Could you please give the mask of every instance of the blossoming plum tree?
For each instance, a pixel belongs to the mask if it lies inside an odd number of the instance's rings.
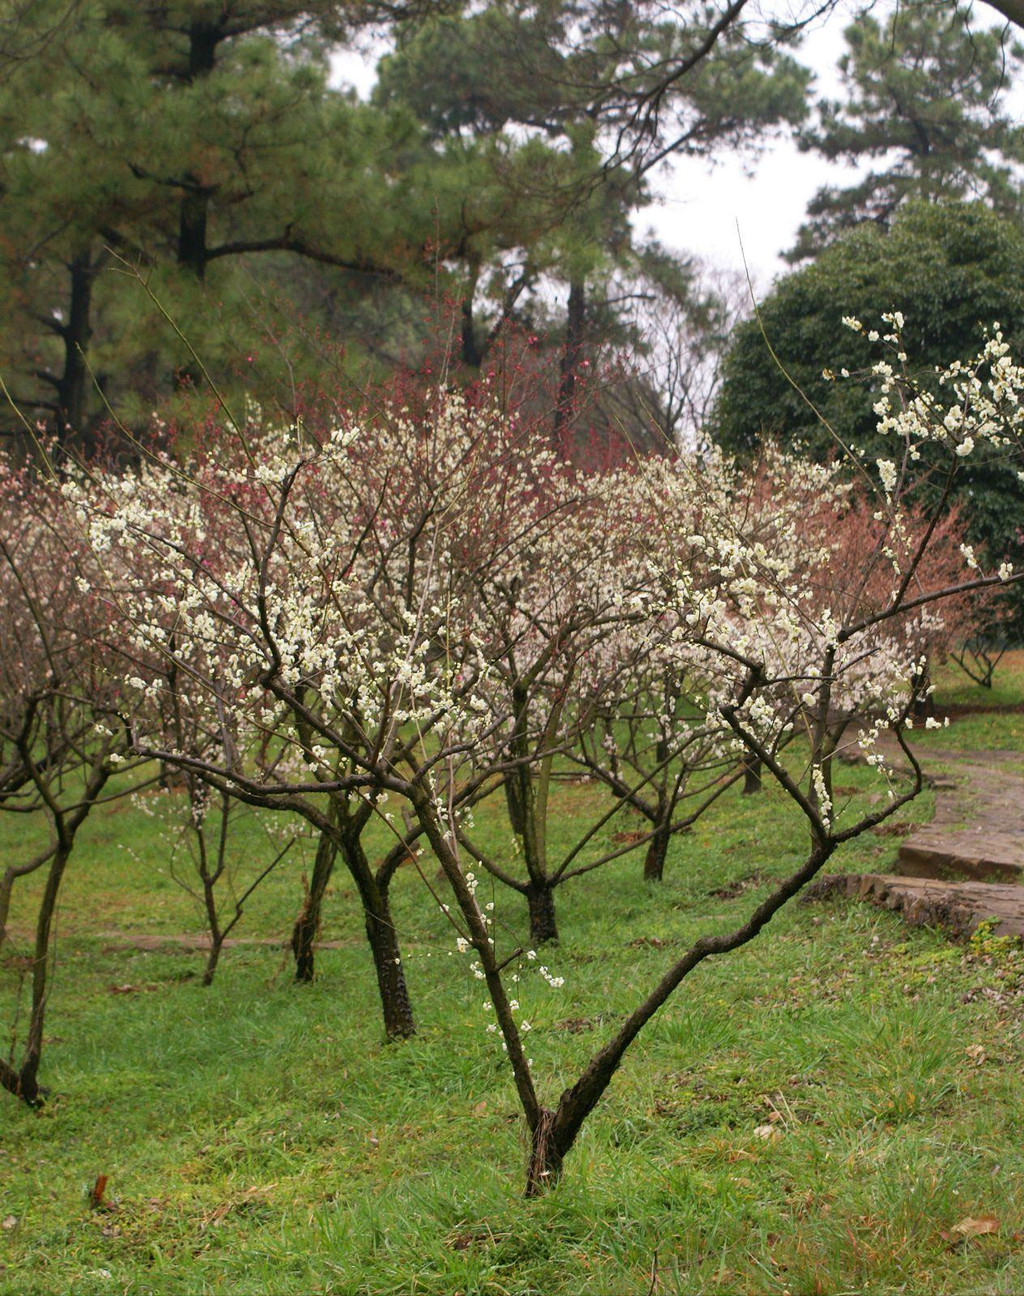
[[[184,771],[188,779],[219,771],[223,781],[209,786],[255,804],[284,808],[280,790],[300,789],[314,827],[344,853],[362,900],[390,1036],[412,1033],[412,1017],[386,896],[358,844],[368,805],[357,791],[365,782],[350,769],[330,763],[344,758],[318,742],[302,720],[283,730],[284,703],[263,682],[268,671],[281,675],[301,712],[313,672],[327,703],[350,685],[341,672],[371,649],[366,630],[366,598],[350,567],[357,540],[345,485],[311,469],[333,462],[314,445],[298,449],[251,428],[225,440],[215,454],[198,454],[185,473],[167,457],[153,457],[136,472],[97,474],[64,485],[105,571],[95,594],[116,609],[128,682],[142,704],[133,730],[136,748]],[[361,733],[360,716],[377,705],[365,668],[353,682],[359,691],[349,704],[353,732]],[[321,644],[329,636],[336,648],[330,663]],[[298,580],[305,582],[305,603],[294,594]]]
[[[877,541],[844,576],[840,598],[832,599],[808,577],[830,561],[826,536],[815,546],[786,545],[784,526],[769,545],[731,505],[736,496],[705,515],[702,539],[714,556],[713,579],[698,582],[685,562],[673,561],[670,531],[664,535],[655,572],[661,591],[651,609],[678,617],[677,653],[682,664],[694,653],[712,655],[721,666],[708,706],[731,730],[738,750],[757,760],[803,815],[811,834],[807,857],[733,931],[705,933],[678,959],[550,1109],[534,1110],[526,1193],[538,1193],[559,1178],[563,1160],[640,1031],[689,975],[709,957],[725,954],[751,941],[842,845],[887,819],[921,789],[921,769],[905,738],[920,672],[917,631],[906,631],[945,599],[1024,577],[1005,566],[994,572],[971,571],[946,583],[928,585],[926,559],[938,524],[934,519],[914,538],[907,532],[897,476],[876,511]],[[923,442],[932,442],[952,460],[964,457],[981,438],[1020,456],[1024,370],[1012,364],[997,332],[972,366],[952,365],[943,378],[951,397],[944,405],[922,393],[908,374],[882,359],[877,370],[883,386],[878,412],[882,431],[892,437],[898,453],[912,458]],[[858,817],[834,804],[829,771],[835,748],[831,718],[835,708],[859,714],[858,743],[889,783],[889,799],[876,810]],[[895,785],[875,744],[883,727],[891,729],[912,772],[909,787]],[[905,363],[898,314],[883,341]],[[809,489],[828,487],[828,469],[806,468]],[[969,551],[963,554],[969,567],[978,565]],[[788,741],[796,725],[803,741]]]
[[[614,797],[581,817],[571,841],[554,859],[549,843],[550,794],[556,761],[574,760],[600,715],[614,705],[639,665],[653,653],[659,626],[643,612],[646,577],[636,539],[641,520],[625,508],[624,474],[574,471],[553,462],[542,444],[531,451],[531,471],[544,464],[542,480],[529,492],[535,501],[543,501],[544,519],[540,526],[523,532],[521,507],[507,542],[507,559],[499,569],[475,562],[471,574],[477,630],[485,646],[489,668],[479,681],[480,693],[497,723],[488,743],[476,746],[472,759],[485,768],[499,766],[516,862],[500,860],[480,847],[463,824],[456,824],[460,844],[496,879],[527,898],[532,946],[558,938],[554,891],[565,882],[596,869],[636,847],[637,841],[609,849],[599,844],[601,831],[624,809],[641,804],[645,778],[604,782]]]
[[[707,700],[714,686],[715,663],[694,653],[682,664],[676,650],[680,628],[677,614],[663,607],[656,615],[647,614],[632,625],[616,627],[597,648],[594,656],[606,666],[603,672],[589,672],[581,679],[574,700],[581,713],[571,758],[648,823],[648,831],[631,834],[632,845],[646,845],[643,873],[647,881],[661,881],[671,836],[688,828],[734,781],[735,754],[723,739],[727,731],[708,711]],[[614,473],[610,493],[618,529],[628,529],[620,562],[633,566],[632,585],[646,590],[661,558],[656,541],[668,537],[677,562],[684,564],[698,583],[711,577],[704,550],[703,521],[709,498],[721,501],[732,483],[731,467],[717,456],[709,456],[697,471],[682,458],[665,456],[645,461],[640,469]],[[677,813],[686,802],[687,813]]]
[[[586,488],[604,512],[555,507],[537,477],[544,449],[486,389],[476,394],[430,393],[416,410],[388,409],[323,437],[242,427],[227,445],[184,466],[166,459],[65,489],[98,557],[112,572],[104,591],[129,625],[126,651],[151,664],[130,680],[140,708],[132,723],[135,751],[175,763],[241,800],[300,815],[336,844],[360,890],[390,1035],[412,1029],[398,944],[380,875],[361,856],[360,829],[374,814],[388,822],[390,797],[404,803],[411,827],[393,832],[402,860],[416,850],[415,833],[433,849],[451,894],[444,910],[486,991],[532,1142],[525,1190],[534,1195],[557,1181],[565,1158],[638,1034],[697,967],[752,940],[843,844],[885,821],[919,791],[922,773],[904,734],[921,680],[921,638],[942,601],[1022,578],[1009,567],[989,573],[965,550],[966,574],[928,571],[937,522],[909,523],[898,469],[883,475],[867,544],[849,546],[840,579],[835,574],[836,537],[857,512],[832,469],[788,462],[753,482],[725,462],[692,477],[701,499],[699,524],[682,540],[673,508],[647,510],[638,553],[626,562],[609,538],[632,508],[613,473]],[[518,1001],[505,982],[528,951],[502,949],[491,911],[478,903],[459,813],[511,772],[543,762],[564,737],[564,687],[595,667],[587,653],[618,628],[642,633],[650,632],[673,679],[700,680],[701,728],[726,735],[734,760],[756,760],[804,818],[810,838],[806,856],[732,931],[708,930],[677,958],[552,1105],[544,1103],[524,1042]],[[953,465],[983,439],[1020,455],[1024,371],[1012,365],[996,333],[974,366],[953,366],[944,377],[945,402],[923,395],[900,368],[880,361],[879,418],[897,464],[928,442]],[[168,658],[191,684],[189,700],[211,733],[229,733],[222,716],[232,711],[231,737],[201,756],[165,748],[151,711]],[[838,720],[855,716],[856,738],[891,795],[868,814],[836,804],[831,779]],[[517,745],[516,671],[503,678],[510,643],[556,665],[532,696],[523,745]],[[541,615],[557,624],[563,595],[571,605],[602,609],[565,655],[531,646]],[[899,783],[876,748],[882,728],[891,729],[912,773]],[[140,546],[158,558],[158,588],[133,565]],[[566,564],[561,524],[570,550],[582,545],[587,562]],[[898,316],[883,342],[902,356]],[[528,601],[509,596],[528,577],[538,590]],[[568,643],[569,629],[546,639]]]
[[[320,439],[300,431],[243,427],[184,468],[157,456],[132,473],[94,475],[64,488],[108,570],[104,593],[127,628],[123,654],[136,665],[128,680],[143,702],[135,727],[136,749],[192,772],[244,801],[302,815],[341,855],[362,897],[389,1037],[412,1034],[413,1023],[388,896],[389,883],[425,828],[422,822],[394,832],[394,845],[375,869],[366,858],[362,833],[375,815],[394,826],[387,799],[422,787],[447,821],[484,792],[494,766],[472,770],[466,758],[476,742],[505,725],[476,689],[488,664],[470,612],[481,566],[499,581],[518,532],[541,532],[548,505],[540,495],[511,488],[529,461],[516,423],[437,391],[415,415],[389,405],[360,436],[341,426]],[[176,745],[186,715],[189,747]],[[500,522],[514,505],[522,518]],[[511,760],[498,743],[493,760]]]
[[[59,895],[80,827],[104,795],[116,763],[124,759],[128,734],[117,716],[127,711],[119,681],[106,672],[100,640],[102,626],[95,609],[82,599],[79,584],[90,565],[90,555],[76,552],[75,540],[60,526],[63,519],[30,471],[0,457],[0,812],[42,817],[48,834],[41,847],[7,863],[0,877],[0,947],[13,940],[9,925],[16,883],[42,871],[42,893],[34,904],[32,949],[24,960],[5,959],[6,970],[24,969],[29,984],[30,1002],[20,1064],[13,1061],[16,1027],[11,1027],[11,1059],[0,1058],[0,1085],[31,1106],[41,1106],[46,1092],[39,1082],[52,957],[52,931]]]

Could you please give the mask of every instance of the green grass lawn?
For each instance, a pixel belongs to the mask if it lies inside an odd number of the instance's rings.
[[[1024,650],[1018,649],[1006,653],[995,670],[992,689],[985,689],[970,680],[952,659],[935,671],[936,699],[940,709],[952,708],[953,718],[948,729],[927,731],[917,725],[914,731],[914,741],[927,748],[980,751],[997,749],[1024,750]],[[970,713],[962,714],[963,709],[970,709]]]
[[[1020,706],[1024,697],[1024,648],[1006,651],[995,668],[991,689],[985,689],[969,678],[956,662],[950,659],[936,670],[934,677],[939,699],[948,706],[993,707]]]
[[[0,1292],[16,1296],[109,1293],[403,1293],[574,1296],[578,1293],[925,1294],[1016,1296],[1024,1290],[1024,953],[1002,941],[960,946],[856,902],[793,904],[745,951],[701,967],[641,1037],[569,1158],[561,1186],[540,1201],[521,1198],[526,1145],[511,1080],[475,982],[414,868],[396,879],[396,906],[420,1034],[409,1043],[384,1046],[356,897],[340,873],[328,903],[318,981],[296,987],[283,946],[311,858],[303,843],[252,898],[236,935],[266,941],[227,950],[212,988],[200,986],[203,955],[168,943],[143,953],[108,933],[166,936],[202,930],[197,907],[173,879],[168,839],[146,800],[103,808],[84,828],[60,907],[58,953],[43,1072],[55,1095],[39,1114],[0,1094]],[[560,891],[561,945],[542,956],[566,984],[553,990],[525,962],[519,996],[535,1030],[527,1037],[547,1103],[693,936],[735,924],[802,855],[804,829],[772,792],[746,799],[734,791],[673,848],[663,885],[643,884],[640,858],[626,858]],[[835,868],[886,870],[899,839],[870,833],[836,859]],[[559,784],[554,833],[565,836],[602,794],[591,785]],[[878,793],[866,768],[841,768],[836,804],[864,808]],[[525,938],[525,911],[518,896],[495,893],[500,946]],[[240,870],[253,869],[269,848],[255,818],[239,829]],[[18,962],[7,957],[0,1021],[16,1022]],[[990,717],[991,747],[1015,742],[1014,717]],[[25,825],[0,822],[0,855],[24,844]],[[482,808],[479,833],[500,848],[500,817]],[[92,1210],[86,1196],[103,1173],[109,1209]],[[899,816],[905,823],[929,817],[928,794]],[[25,888],[12,925],[24,934],[31,905]]]

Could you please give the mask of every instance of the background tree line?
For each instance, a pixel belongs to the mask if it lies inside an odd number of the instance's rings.
[[[643,358],[659,330],[690,360],[683,373],[646,382],[642,402],[671,435],[680,429],[680,392],[707,354],[722,349],[725,304],[693,264],[638,236],[631,217],[650,199],[649,176],[669,157],[755,150],[778,129],[800,128],[802,144],[829,157],[884,158],[888,168],[849,190],[826,189],[815,199],[793,255],[812,259],[849,225],[888,222],[904,199],[981,196],[1003,214],[1017,212],[1019,144],[1001,103],[1019,52],[1003,33],[980,30],[961,9],[908,8],[887,24],[861,17],[848,32],[845,103],[815,102],[812,77],[792,49],[801,24],[754,23],[744,5],[622,3],[596,0],[296,4],[241,0],[132,4],[103,0],[46,0],[17,4],[0,31],[0,191],[4,309],[0,364],[15,402],[61,435],[88,439],[111,401],[130,422],[169,395],[198,385],[193,348],[219,380],[288,406],[301,380],[330,368],[355,381],[421,359],[439,295],[457,316],[459,360],[475,373],[508,325],[516,324],[549,341],[560,376],[557,402],[566,417],[580,360],[612,346]],[[330,54],[372,36],[383,54],[369,102],[330,85]],[[140,271],[189,346],[125,273],[123,262]]]
[[[478,376],[513,331],[529,338],[557,437],[570,435],[580,409],[580,381],[597,372],[617,377],[587,402],[590,438],[717,440],[731,452],[748,453],[765,436],[804,440],[822,457],[841,439],[871,453],[871,390],[821,391],[820,371],[830,363],[838,314],[902,308],[927,363],[978,345],[980,320],[998,318],[1015,344],[1024,318],[1019,251],[1021,141],[1007,100],[1023,53],[1013,26],[989,27],[992,10],[918,5],[858,15],[846,30],[839,99],[820,99],[797,44],[804,27],[826,11],[807,8],[795,20],[753,15],[749,2],[577,0],[395,0],[391,3],[271,3],[267,0],[185,0],[128,5],[116,0],[19,0],[0,27],[0,369],[8,394],[0,434],[16,438],[25,419],[88,452],[111,415],[139,430],[154,412],[212,400],[208,384],[296,417],[309,387],[359,388],[442,351],[459,382]],[[775,286],[760,318],[795,387],[774,362],[757,323],[732,328],[751,308],[746,289],[638,233],[637,213],[651,200],[651,177],[676,155],[755,154],[779,130],[794,131],[802,148],[861,165],[861,178],[818,191],[788,258],[801,267]],[[997,554],[1019,551],[1019,482],[995,460],[960,477],[972,540]],[[376,51],[376,85],[367,101],[330,83],[330,54],[348,48]],[[827,433],[803,397],[828,417]]]

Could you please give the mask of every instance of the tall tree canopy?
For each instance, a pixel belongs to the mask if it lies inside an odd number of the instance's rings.
[[[420,136],[408,113],[375,110],[327,87],[329,40],[339,38],[345,5],[234,2],[125,5],[114,0],[85,0],[71,8],[45,0],[23,20],[35,24],[45,55],[8,63],[10,74],[0,84],[0,194],[7,236],[0,250],[10,301],[19,323],[2,331],[2,365],[22,406],[51,411],[58,429],[79,429],[87,422],[89,387],[119,381],[119,392],[151,400],[171,368],[189,369],[189,353],[126,276],[106,273],[119,255],[143,271],[211,366],[243,363],[254,332],[242,324],[256,255],[296,256],[344,269],[358,278],[398,276],[423,261],[424,220],[413,195],[404,192],[403,161]]]
[[[876,429],[877,381],[833,380],[825,373],[865,373],[877,356],[863,334],[841,327],[842,316],[860,317],[866,328],[877,327],[882,311],[900,310],[905,318],[906,351],[927,368],[974,355],[982,344],[984,329],[999,321],[1016,355],[1024,342],[1024,232],[1019,223],[998,215],[981,203],[928,203],[920,201],[901,207],[889,231],[869,224],[841,236],[814,262],[780,280],[759,308],[758,315],[737,328],[725,360],[723,381],[712,421],[712,435],[726,451],[746,456],[767,439],[801,444],[821,460],[853,450],[873,473],[876,458],[891,455]],[[959,468],[954,488],[972,543],[985,545],[992,560],[1024,558],[1024,486],[994,448]],[[920,490],[941,489],[942,482],[927,479],[924,461]]]
[[[883,24],[871,15],[862,16],[844,31],[847,48],[839,63],[846,98],[820,104],[815,120],[800,136],[801,147],[820,153],[826,160],[865,164],[871,168],[863,178],[846,186],[827,185],[817,191],[789,259],[797,260],[816,255],[841,231],[868,220],[887,226],[901,203],[910,198],[941,200],[981,197],[1006,215],[1019,211],[1021,203],[1020,163],[1024,162],[1024,140],[1005,100],[1020,66],[1024,48],[1004,30],[980,30],[972,22],[970,9],[914,5],[898,7]]]
[[[703,292],[685,302],[689,271],[635,237],[633,221],[654,166],[677,154],[714,157],[724,149],[756,149],[767,135],[803,119],[809,79],[786,45],[820,5],[771,21],[753,13],[752,0],[378,0],[14,0],[0,26],[0,301],[0,368],[18,406],[67,436],[87,431],[108,401],[130,420],[167,394],[199,382],[197,354],[228,386],[236,374],[263,399],[281,398],[340,345],[348,371],[398,363],[423,343],[415,321],[429,296],[452,298],[461,314],[461,359],[476,369],[509,319],[551,337],[558,347],[558,411],[570,411],[578,371],[592,343],[639,347],[637,303],[661,297],[690,339],[719,314]],[[952,81],[928,74],[974,129],[998,88],[990,77],[998,47],[985,37],[974,52],[984,76],[971,80],[956,23],[930,13],[892,30],[923,33],[925,69],[935,31]],[[328,53],[373,23],[386,25],[389,41],[374,99],[366,104],[330,85]],[[1013,140],[975,133],[955,136],[960,155],[981,151],[972,174],[1006,197]],[[866,19],[849,67],[871,104],[883,93],[868,57],[887,35]],[[813,137],[838,157],[853,130],[837,108]]]
[[[449,229],[462,232],[448,252],[460,270],[464,361],[475,364],[510,314],[533,326],[549,322],[553,284],[565,304],[558,404],[560,416],[571,407],[577,368],[595,340],[635,346],[636,302],[655,293],[679,305],[680,287],[692,277],[669,264],[659,249],[637,245],[629,216],[650,198],[645,179],[657,161],[671,154],[710,156],[723,149],[755,149],[772,129],[799,122],[806,111],[807,71],[773,45],[752,43],[719,5],[693,0],[674,5],[578,0],[497,0],[403,26],[394,52],[381,63],[375,102],[413,111],[440,153],[459,168]],[[708,318],[706,302],[695,295],[690,323]],[[466,173],[480,177],[477,186],[466,188]]]

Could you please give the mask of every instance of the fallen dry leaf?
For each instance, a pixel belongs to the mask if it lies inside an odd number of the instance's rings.
[[[997,1218],[989,1216],[980,1218],[967,1217],[954,1226],[951,1233],[955,1236],[966,1238],[984,1236],[998,1233],[1000,1229],[1000,1222]]]
[[[249,1187],[239,1194],[221,1203],[211,1211],[207,1212],[201,1220],[199,1227],[202,1232],[210,1225],[218,1226],[230,1212],[237,1209],[244,1210],[252,1202],[267,1197],[278,1185],[278,1180],[268,1184]]]

